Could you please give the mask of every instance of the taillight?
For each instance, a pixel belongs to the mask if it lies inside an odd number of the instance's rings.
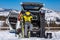
[[[18,21],[20,21],[22,14],[21,12],[18,16]]]

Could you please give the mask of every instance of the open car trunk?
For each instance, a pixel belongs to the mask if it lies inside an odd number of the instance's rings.
[[[44,37],[45,35],[45,13],[40,11],[40,10],[43,6],[43,4],[41,3],[35,3],[31,2],[33,3],[27,2],[23,2],[21,6],[22,6],[23,9],[22,9],[21,13],[24,14],[25,14],[26,11],[30,11],[32,16],[33,16],[32,22],[33,26],[33,29],[31,33],[31,37]]]

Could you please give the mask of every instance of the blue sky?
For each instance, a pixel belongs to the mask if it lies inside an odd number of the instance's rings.
[[[0,8],[4,8],[11,9],[9,8],[14,9],[21,10],[21,8],[20,3],[23,2],[40,2],[45,4],[45,6],[43,7],[51,9],[58,11],[60,11],[60,0],[0,0]]]

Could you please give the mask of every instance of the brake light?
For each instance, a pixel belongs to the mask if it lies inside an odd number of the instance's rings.
[[[18,16],[18,21],[20,21],[22,14],[21,12]]]

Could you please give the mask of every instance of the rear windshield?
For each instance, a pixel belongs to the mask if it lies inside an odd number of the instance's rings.
[[[37,10],[37,12],[40,8],[41,7],[35,6],[23,6],[24,10]]]

